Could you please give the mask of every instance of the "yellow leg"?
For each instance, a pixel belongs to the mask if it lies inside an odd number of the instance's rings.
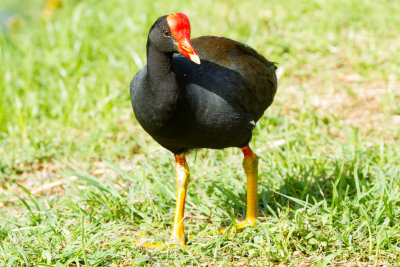
[[[135,244],[137,244],[147,248],[159,248],[164,247],[168,245],[168,248],[173,248],[178,244],[183,246],[184,248],[188,250],[185,242],[184,225],[184,210],[186,194],[186,189],[189,182],[189,171],[185,156],[182,152],[182,154],[176,154],[175,159],[177,190],[177,197],[175,213],[174,218],[174,224],[171,237],[170,244],[153,244],[132,242]]]
[[[247,178],[247,204],[246,215],[245,220],[237,224],[237,229],[243,228],[247,226],[253,226],[257,224],[258,211],[257,194],[257,188],[258,166],[258,159],[257,155],[253,152],[249,146],[241,148],[244,155],[243,163],[243,167],[245,171]]]
[[[189,178],[190,176],[188,166],[186,162],[185,154],[176,154],[175,157],[176,165],[175,163],[176,169],[177,195],[176,207],[175,211],[174,222],[171,239],[173,243],[180,244],[186,248],[184,230],[184,210],[186,194],[187,185],[189,182]]]

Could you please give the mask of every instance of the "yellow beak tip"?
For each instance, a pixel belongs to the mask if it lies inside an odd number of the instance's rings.
[[[195,55],[191,54],[190,56],[190,60],[196,63],[196,64],[200,64],[201,62],[200,61],[200,57],[199,59],[198,55]]]

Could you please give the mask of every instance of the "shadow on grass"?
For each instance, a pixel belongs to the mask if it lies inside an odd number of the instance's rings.
[[[366,161],[360,161],[361,154],[358,158],[340,161],[332,160],[324,163],[324,167],[319,164],[308,166],[299,166],[301,170],[297,172],[292,171],[293,174],[282,178],[282,181],[277,190],[272,189],[267,182],[259,182],[258,197],[259,216],[271,216],[279,217],[279,215],[285,207],[289,207],[292,212],[301,208],[309,208],[319,203],[323,203],[326,207],[342,205],[339,203],[345,199],[350,201],[362,198],[363,192],[363,188],[370,188],[370,175]],[[246,203],[246,192],[244,187],[242,193],[236,194],[224,188],[222,184],[214,184],[222,193],[222,197],[221,202],[224,203],[221,209],[232,210],[237,218],[244,218]],[[270,173],[264,173],[260,175],[259,180],[269,180],[267,176],[276,176],[276,172],[272,169]]]

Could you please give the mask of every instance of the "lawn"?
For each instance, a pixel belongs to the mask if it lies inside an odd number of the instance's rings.
[[[291,265],[359,265],[398,266],[400,262],[400,12],[400,1],[339,0],[335,1],[313,0],[197,1],[65,0],[53,10],[45,7],[46,0],[2,0],[0,6],[0,266],[63,266],[200,265],[204,266]],[[173,155],[154,142],[138,124],[131,109],[128,86],[133,75],[146,64],[145,46],[149,28],[159,16],[178,11],[186,13],[191,21],[192,36],[210,35],[225,36],[247,44],[278,64],[279,87],[275,101],[257,125],[251,145],[260,158],[258,195],[260,216],[258,225],[235,233],[215,234],[219,228],[232,226],[243,217],[245,209],[245,180],[240,149],[192,151],[187,157],[191,172],[186,209],[186,234],[195,235],[188,240],[189,251],[178,248],[167,251],[144,249],[134,242],[169,242],[176,192]]]

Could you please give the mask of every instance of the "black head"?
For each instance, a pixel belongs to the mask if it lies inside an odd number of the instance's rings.
[[[200,60],[197,54],[194,49],[190,43],[190,24],[187,16],[182,13],[175,13],[163,16],[157,19],[157,20],[152,26],[149,32],[147,47],[151,46],[156,48],[159,51],[167,54],[171,53],[180,53],[188,58],[194,62],[200,65]]]
[[[178,44],[176,40],[174,38],[168,25],[167,20],[167,15],[166,15],[157,19],[157,20],[152,26],[149,32],[148,41],[151,45],[156,47],[158,51],[166,53],[177,53],[179,52],[178,48]]]

